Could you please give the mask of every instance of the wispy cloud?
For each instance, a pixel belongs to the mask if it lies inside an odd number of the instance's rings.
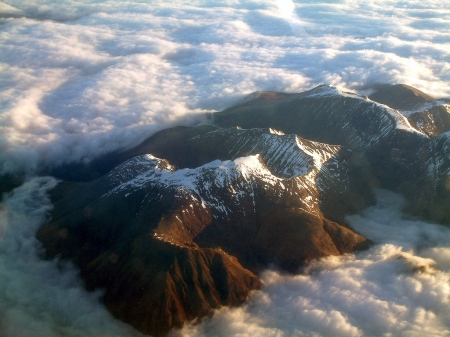
[[[17,189],[0,207],[0,337],[21,337],[36,336],[41,337],[76,336],[100,336],[105,337],[122,336],[137,337],[142,335],[113,318],[99,302],[100,292],[89,293],[83,289],[83,284],[78,275],[77,269],[68,263],[42,260],[38,256],[42,248],[35,237],[35,233],[51,208],[50,202],[46,192],[56,185],[56,179],[47,177],[32,179]]]

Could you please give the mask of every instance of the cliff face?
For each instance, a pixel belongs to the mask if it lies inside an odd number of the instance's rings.
[[[370,98],[343,92],[329,86],[321,86],[307,92],[296,94],[261,92],[253,94],[242,104],[214,115],[215,124],[162,130],[132,150],[107,155],[88,164],[67,166],[51,171],[58,177],[73,181],[62,182],[53,192],[54,207],[50,221],[41,228],[37,236],[45,246],[47,257],[60,256],[74,261],[80,268],[88,289],[105,288],[104,303],[114,315],[145,333],[161,335],[189,320],[204,316],[217,307],[241,304],[261,283],[257,276],[259,271],[273,263],[294,274],[306,262],[325,256],[351,252],[369,243],[345,224],[345,216],[374,203],[372,188],[383,187],[405,194],[410,212],[449,224],[450,182],[450,142],[447,132],[448,106],[445,100],[436,100],[408,86],[379,86]],[[420,125],[418,117],[429,121]]]

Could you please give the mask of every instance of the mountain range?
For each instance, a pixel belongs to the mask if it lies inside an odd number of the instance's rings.
[[[42,171],[64,180],[51,192],[54,208],[49,218],[36,235],[45,247],[44,258],[70,259],[79,267],[87,289],[105,288],[103,303],[114,316],[150,335],[166,335],[171,329],[208,315],[217,307],[239,305],[254,291],[263,285],[257,275],[271,265],[290,273],[298,273],[306,263],[324,256],[345,254],[368,247],[371,242],[348,226],[346,217],[375,203],[374,188],[384,188],[403,194],[407,201],[405,210],[411,214],[450,225],[450,146],[450,100],[434,98],[406,85],[376,85],[369,97],[341,91],[331,86],[323,85],[301,93],[256,92],[234,107],[211,115],[211,124],[191,127],[177,127],[160,131],[133,149],[107,154],[88,163],[67,165]]]

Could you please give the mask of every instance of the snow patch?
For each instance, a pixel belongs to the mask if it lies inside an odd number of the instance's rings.
[[[269,127],[269,131],[271,134],[280,135],[285,135],[284,132],[270,128]]]

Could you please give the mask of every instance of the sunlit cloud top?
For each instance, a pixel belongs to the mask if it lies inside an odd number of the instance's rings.
[[[450,10],[437,1],[298,1],[284,0],[262,1],[172,1],[168,2],[102,1],[8,0],[0,3],[0,158],[0,171],[14,171],[57,162],[87,160],[105,152],[134,145],[157,130],[173,125],[199,123],[206,112],[223,109],[242,99],[243,95],[259,90],[300,91],[325,83],[351,90],[364,90],[374,83],[406,83],[437,97],[450,97]]]

